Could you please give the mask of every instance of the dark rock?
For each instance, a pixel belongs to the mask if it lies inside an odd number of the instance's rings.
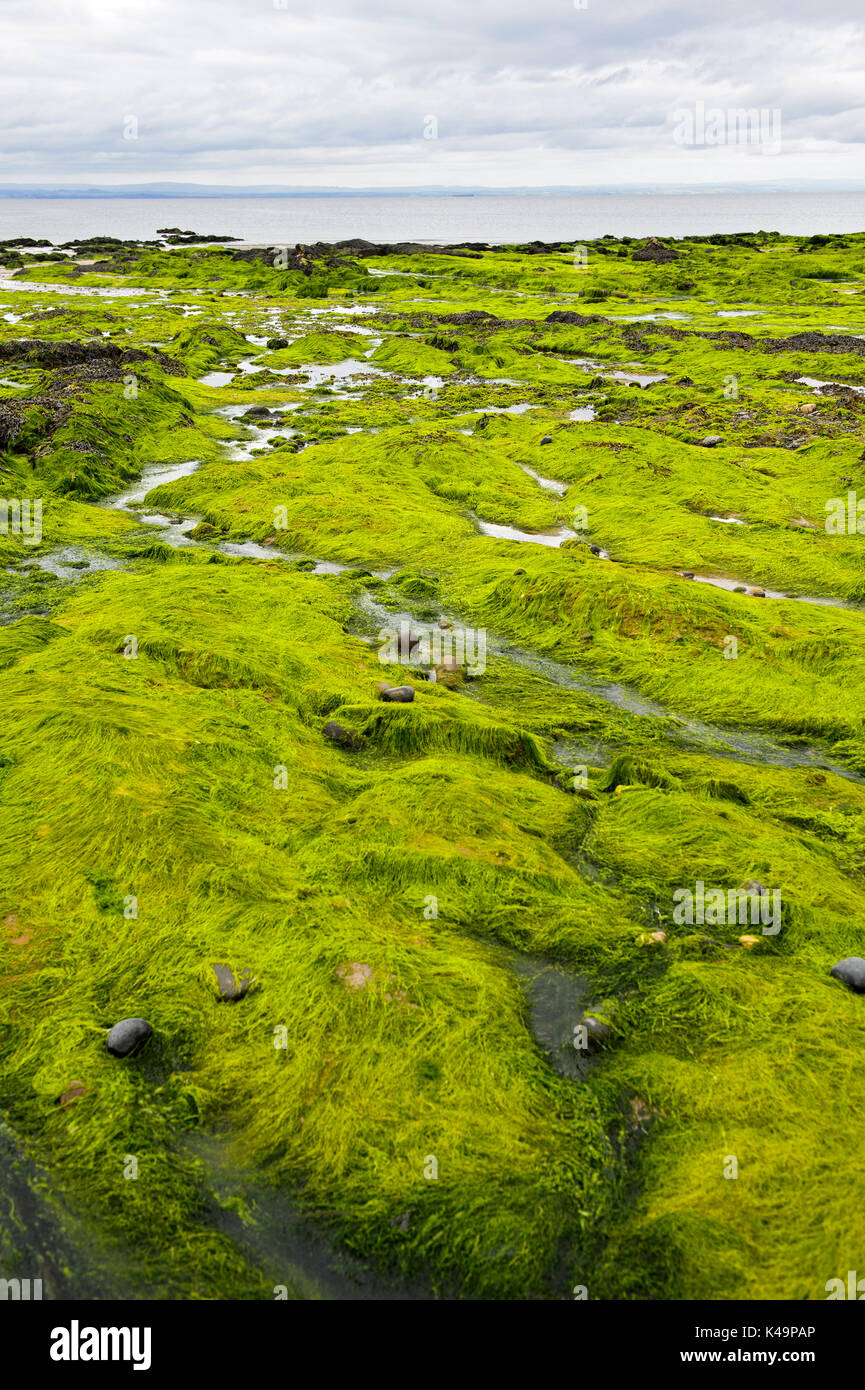
[[[172,375],[186,375],[185,368],[174,359],[156,351],[149,354],[137,349],[122,350],[115,344],[104,341],[85,342],[55,341],[32,339],[12,339],[0,344],[0,361],[21,362],[51,369],[87,368],[96,373],[92,379],[118,380],[122,374],[121,368],[125,365],[154,361]]]
[[[856,993],[865,993],[865,960],[856,956],[843,959],[834,965],[830,971],[830,975],[846,985]]]
[[[606,322],[603,316],[592,314],[581,314],[571,311],[555,311],[546,317],[545,322],[552,324],[564,324],[576,326],[587,325]]]
[[[103,360],[119,364],[122,356],[121,349],[116,345],[102,341],[96,342],[52,341],[33,339],[13,339],[0,344],[0,361],[24,361],[45,367],[63,367]]]
[[[152,1024],[141,1018],[131,1017],[120,1021],[112,1027],[107,1036],[107,1047],[110,1054],[116,1057],[126,1057],[138,1050],[151,1036],[153,1032]]]
[[[439,316],[439,322],[463,324],[469,324],[498,321],[497,316],[485,311],[475,310],[458,313]]]
[[[665,245],[654,237],[648,239],[643,246],[632,252],[632,260],[637,261],[644,261],[663,264],[679,260],[679,254],[671,248]]]
[[[611,1035],[611,1027],[607,1024],[590,1014],[585,1014],[582,1021],[587,1031],[589,1045],[599,1045],[606,1041]]]
[[[272,350],[279,350],[289,346],[289,340],[285,337],[278,336],[268,340],[266,344],[267,349]]]
[[[413,687],[409,686],[401,686],[397,687],[390,687],[381,692],[381,699],[386,702],[395,703],[410,703],[414,701],[415,697],[415,691]]]
[[[17,247],[49,247],[53,244],[47,239],[35,239],[27,237],[18,237],[0,241],[0,248]]]
[[[352,730],[347,729],[336,721],[329,721],[324,727],[323,732],[325,736],[340,746],[349,749],[356,749],[363,746],[363,738]]]
[[[240,240],[240,238],[228,235],[212,234],[213,235],[197,234],[191,231],[177,228],[157,229],[157,235],[162,236],[169,245],[191,245],[224,242],[232,242]]]
[[[271,415],[270,409],[263,406],[254,406],[246,411],[240,418],[244,420],[269,419]]]
[[[547,435],[548,436],[544,436],[540,442],[542,446],[548,445],[552,444],[553,441],[551,436]]]
[[[252,973],[246,968],[236,977],[230,967],[222,963],[211,963],[217,978],[219,996],[221,1000],[236,1001],[242,999],[248,991],[253,981]]]

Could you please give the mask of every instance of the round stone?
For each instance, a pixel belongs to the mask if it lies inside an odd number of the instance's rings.
[[[140,1017],[130,1017],[120,1021],[113,1026],[107,1036],[107,1047],[112,1056],[119,1057],[129,1056],[144,1044],[154,1032],[150,1023]]]
[[[835,964],[830,971],[830,975],[846,985],[856,993],[865,993],[865,960],[860,957],[848,957]]]
[[[415,697],[415,691],[413,687],[409,686],[400,686],[398,687],[392,687],[382,691],[381,696],[382,700],[386,702],[401,703],[410,703],[414,701]]]

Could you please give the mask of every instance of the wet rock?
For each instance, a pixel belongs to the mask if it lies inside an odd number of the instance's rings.
[[[251,420],[268,419],[272,416],[269,408],[260,405],[252,407],[246,411],[240,418],[244,420]]]
[[[496,316],[486,311],[478,310],[473,310],[464,312],[440,316],[439,321],[448,323],[467,324],[481,323],[486,321],[491,322],[498,321]]]
[[[747,591],[748,596],[763,598],[765,598],[766,594],[764,590],[757,588],[749,588]]]
[[[207,540],[221,535],[220,531],[210,523],[203,521],[193,527],[188,529],[184,530],[183,534],[194,540]]]
[[[32,339],[14,339],[0,344],[0,361],[24,361],[45,367],[58,368],[89,363],[100,360],[119,364],[123,355],[119,347],[108,342],[51,341]]]
[[[859,957],[848,957],[835,964],[830,971],[830,975],[857,993],[865,993],[865,960]]]
[[[680,577],[690,580],[695,579],[695,573],[691,571],[684,571],[680,573]]]
[[[211,963],[217,980],[219,998],[228,1001],[237,1001],[245,996],[253,982],[253,977],[250,971],[246,968],[236,978],[232,969],[224,963]]]
[[[393,703],[410,703],[414,701],[415,697],[415,691],[413,687],[409,686],[401,686],[397,687],[389,687],[381,692],[381,699],[386,702]]]
[[[669,263],[679,259],[679,254],[671,248],[666,246],[656,238],[650,237],[642,246],[632,252],[632,260],[637,261],[646,261],[661,264]]]
[[[278,350],[283,349],[289,346],[289,340],[285,337],[278,336],[268,340],[266,344],[267,349],[272,350]]]
[[[586,1029],[588,1038],[589,1044],[598,1046],[608,1040],[611,1035],[611,1029],[609,1025],[593,1015],[588,1013],[583,1016],[582,1022]]]
[[[328,721],[323,730],[324,736],[338,745],[347,749],[355,750],[363,746],[363,740],[361,736],[335,721]]]
[[[454,658],[449,658],[436,665],[431,675],[431,679],[449,689],[456,690],[462,688],[464,677],[462,670]]]
[[[120,1021],[112,1027],[107,1036],[107,1047],[110,1054],[116,1057],[125,1057],[134,1053],[149,1039],[153,1032],[152,1024],[139,1017],[129,1017]]]
[[[63,1110],[73,1105],[85,1095],[89,1092],[89,1088],[82,1082],[77,1080],[72,1080],[58,1099],[58,1103]]]
[[[701,442],[702,447],[715,447],[723,442],[723,438],[721,436],[712,435],[705,437]]]

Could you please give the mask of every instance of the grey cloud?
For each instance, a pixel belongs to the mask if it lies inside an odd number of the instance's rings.
[[[544,183],[597,181],[600,157],[609,180],[653,177],[675,157],[669,128],[674,110],[700,100],[712,107],[768,106],[782,109],[788,176],[814,176],[809,140],[834,157],[839,174],[859,177],[863,135],[861,106],[865,45],[859,0],[756,0],[730,0],[721,7],[647,0],[589,0],[585,11],[563,0],[435,0],[330,0],[303,12],[296,0],[283,9],[266,0],[4,0],[4,45],[0,61],[0,146],[5,180],[93,180],[94,171],[129,180],[174,177],[260,182],[337,182],[446,182],[464,179],[473,152],[488,182]],[[438,140],[423,140],[423,122],[431,114],[439,121]],[[139,121],[138,139],[123,139],[127,116]]]

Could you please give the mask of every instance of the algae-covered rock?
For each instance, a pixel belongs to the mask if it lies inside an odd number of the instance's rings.
[[[679,253],[665,245],[656,238],[651,237],[643,245],[632,252],[632,260],[637,261],[643,261],[664,264],[679,260]]]
[[[331,720],[326,723],[323,730],[324,736],[341,747],[351,750],[355,750],[363,746],[364,739],[360,735],[336,721]]]
[[[253,982],[252,972],[248,969],[244,969],[236,974],[228,964],[213,962],[212,968],[216,976],[218,995],[221,1000],[236,1002],[244,997],[249,990]]]

